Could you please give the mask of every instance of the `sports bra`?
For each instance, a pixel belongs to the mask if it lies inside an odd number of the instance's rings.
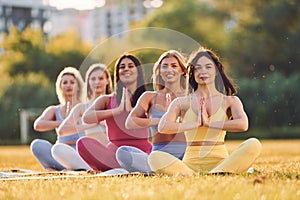
[[[58,105],[55,110],[56,121],[63,121],[64,120],[61,115],[60,111],[60,107]]]
[[[155,106],[154,106],[156,103],[157,93],[155,93],[154,96],[154,103],[150,110],[149,111],[149,118],[161,118],[166,112],[155,109]],[[151,126],[150,128],[150,132],[151,134],[159,132],[158,131],[158,125],[154,125],[156,126]]]
[[[61,136],[57,134],[57,141],[60,143],[75,142],[81,137],[85,135],[84,131],[79,133],[75,133],[70,135]],[[56,117],[56,121],[62,121],[64,120],[61,115],[60,110],[60,108],[58,107],[56,107],[55,112]],[[56,130],[57,132],[57,127]]]
[[[202,126],[195,129],[190,130],[186,131],[185,132],[187,142],[203,141],[207,141],[224,142],[226,131],[224,130],[216,129],[205,127]],[[184,122],[192,122],[197,120],[198,116],[193,110],[192,107],[192,101],[193,99],[191,95],[190,98],[190,105],[184,116],[183,121]],[[208,118],[212,121],[224,121],[228,120],[228,118],[226,112],[220,105],[220,108],[212,115]]]

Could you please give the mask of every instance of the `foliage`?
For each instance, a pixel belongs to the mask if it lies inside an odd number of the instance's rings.
[[[299,114],[300,112],[300,93],[295,90],[295,86],[300,84],[300,75],[296,74],[288,76],[285,76],[280,73],[274,72],[260,78],[245,78],[238,81],[239,88],[238,95],[241,97],[244,104],[250,120],[250,125],[257,128],[264,128],[269,129],[277,127],[288,127],[299,126],[300,118]]]
[[[8,73],[11,77],[21,74],[33,72],[40,73],[44,73],[51,81],[55,81],[58,74],[64,66],[73,66],[78,68],[91,49],[91,46],[87,43],[82,42],[76,33],[71,31],[54,36],[46,39],[41,30],[34,30],[29,27],[23,32],[18,31],[15,27],[11,26],[9,34],[4,35],[0,45],[4,51],[0,58],[3,68],[3,72]]]
[[[28,28],[23,32],[18,31],[16,27],[12,26],[9,34],[3,36],[3,40],[1,42],[1,47],[4,51],[0,58],[1,58],[1,62],[4,72],[12,76],[22,73],[27,73],[33,71],[39,71],[39,68],[45,60],[46,55],[43,50],[44,46],[44,40],[43,33],[39,30],[33,30],[30,28]]]
[[[0,110],[1,114],[0,119],[2,122],[0,126],[1,137],[6,139],[19,137],[19,113],[21,109],[45,107],[50,104],[56,102],[56,98],[54,86],[55,81],[58,74],[64,66],[74,66],[78,68],[85,57],[89,52],[91,48],[89,44],[82,42],[75,32],[68,32],[52,37],[46,39],[41,30],[36,30],[29,27],[22,32],[18,31],[13,25],[8,34],[4,34],[0,46],[4,52],[0,55],[1,63],[1,78],[0,90]]]
[[[53,104],[57,102],[55,94],[54,84],[50,84],[49,79],[42,74],[29,73],[25,75],[20,74],[14,77],[13,79],[6,77],[9,81],[6,85],[1,87],[0,100],[0,119],[1,123],[0,130],[0,134],[2,139],[9,138],[15,138],[19,137],[20,128],[19,127],[19,113],[21,109],[46,107],[44,106],[48,105]]]
[[[300,41],[299,37],[300,31],[300,2],[295,0],[285,1],[287,0],[275,0],[263,1],[259,3],[253,0],[251,13],[252,17],[244,20],[239,20],[231,36],[232,40],[231,46],[228,48],[227,55],[230,59],[231,65],[242,75],[255,77],[265,75],[273,71],[277,71],[289,76],[295,72],[299,72],[298,68],[300,61],[299,51]],[[238,1],[237,4],[243,5],[243,1]]]
[[[200,43],[200,45],[206,46],[214,49],[218,49],[223,50],[227,44],[228,36],[226,32],[223,27],[226,22],[229,18],[229,14],[223,11],[218,10],[209,3],[200,3],[199,1],[189,0],[185,0],[184,3],[180,1],[174,0],[166,0],[163,7],[154,12],[151,16],[141,23],[138,23],[132,26],[135,27],[140,27],[144,26],[151,27],[159,27],[171,29],[187,35],[195,40]],[[160,38],[163,40],[167,40],[169,38]],[[172,41],[175,42],[182,42],[180,41]]]
[[[196,0],[179,1],[175,0],[165,0],[163,6],[150,14],[146,19],[132,25],[133,28],[148,27],[157,27],[168,28],[186,35],[197,41],[201,45],[211,48],[220,55],[227,71],[236,78],[236,82],[240,89],[238,95],[242,100],[250,120],[250,130],[269,130],[269,133],[265,132],[263,137],[280,137],[280,130],[285,129],[283,137],[296,137],[300,121],[299,114],[300,93],[295,89],[300,84],[299,75],[300,57],[299,53],[300,39],[300,1],[294,0],[269,0],[265,1],[245,0],[241,1],[235,0]],[[27,29],[21,33],[13,26],[8,34],[4,34],[0,43],[1,52],[0,57],[0,76],[1,80],[0,89],[0,134],[9,137],[17,136],[18,129],[18,113],[21,108],[38,107],[45,107],[50,103],[55,102],[54,83],[59,71],[65,66],[71,66],[79,67],[92,49],[90,45],[82,41],[74,31],[47,38],[40,30]],[[137,53],[144,64],[147,82],[151,82],[151,76],[153,64],[157,59],[161,52],[153,50],[146,50]],[[109,55],[118,50],[108,46],[103,50]],[[173,40],[167,36],[162,36],[160,40]],[[112,73],[113,62],[107,62]],[[172,41],[184,46],[184,41]],[[108,55],[107,61],[113,61]],[[96,60],[101,57],[97,53]]]
[[[85,58],[91,50],[92,47],[87,43],[83,42],[74,31],[69,31],[49,38],[49,40],[45,48],[46,53],[51,57],[51,63],[47,63],[43,68],[46,74],[51,74],[50,80],[55,80],[58,74],[62,69],[62,67],[69,66],[73,66],[79,68],[81,63],[83,62]]]

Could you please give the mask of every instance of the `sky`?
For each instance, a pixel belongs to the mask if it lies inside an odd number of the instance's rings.
[[[57,7],[57,9],[71,8],[75,8],[80,10],[91,9],[95,7],[100,7],[104,5],[105,4],[105,0],[49,0],[50,5]]]
[[[48,0],[50,4],[50,5],[54,6],[58,9],[70,8],[74,8],[80,10],[92,9],[96,7],[101,7],[105,5],[106,0]],[[147,8],[152,7],[157,8],[161,6],[162,6],[163,2],[162,0],[145,0],[143,3],[143,5]]]

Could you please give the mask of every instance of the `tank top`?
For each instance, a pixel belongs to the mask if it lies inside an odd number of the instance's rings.
[[[125,111],[118,115],[116,115],[106,119],[107,129],[107,133],[109,140],[113,142],[113,141],[132,140],[144,140],[148,142],[149,133],[149,129],[147,128],[143,128],[131,130],[126,129],[125,126],[125,122],[127,118],[128,114],[129,113]],[[109,103],[107,107],[107,109],[112,109],[117,107],[118,105],[116,97],[116,95],[114,95],[110,97]]]
[[[55,110],[56,121],[63,121],[63,119],[60,112],[60,108],[57,106]]]
[[[149,118],[161,118],[165,113],[166,112],[162,111],[156,109],[152,106],[149,112]],[[159,132],[158,131],[158,125],[154,125],[156,126],[151,126],[150,128],[150,132],[151,134]],[[154,103],[153,105],[157,104],[156,103],[157,92],[156,94],[155,92],[154,97]]]
[[[203,127],[199,127],[196,129],[189,130],[185,132],[187,143],[198,141],[207,141],[224,142],[226,131],[218,129],[216,129],[205,127],[201,126]],[[212,121],[223,121],[228,120],[227,114],[226,113],[222,107],[220,105],[220,108],[212,115],[208,118]],[[189,108],[185,114],[183,120],[183,122],[192,122],[197,120],[198,116],[193,110],[192,107],[192,98],[190,95],[190,104]]]

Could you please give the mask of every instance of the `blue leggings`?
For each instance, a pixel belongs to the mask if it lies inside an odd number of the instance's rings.
[[[51,153],[51,150],[53,145],[49,142],[45,140],[40,139],[36,139],[32,141],[30,147],[33,154],[43,167],[45,169],[62,170],[67,168],[64,167],[54,159]]]
[[[130,172],[152,173],[153,173],[148,163],[148,154],[144,152],[137,148],[129,146],[120,146],[116,152],[116,158],[121,167],[125,169]],[[186,143],[184,142],[174,142],[170,143],[165,143],[153,144],[153,148],[152,151],[157,151],[157,150],[161,151],[166,152],[176,157],[181,160],[183,159],[184,153],[186,149]]]

